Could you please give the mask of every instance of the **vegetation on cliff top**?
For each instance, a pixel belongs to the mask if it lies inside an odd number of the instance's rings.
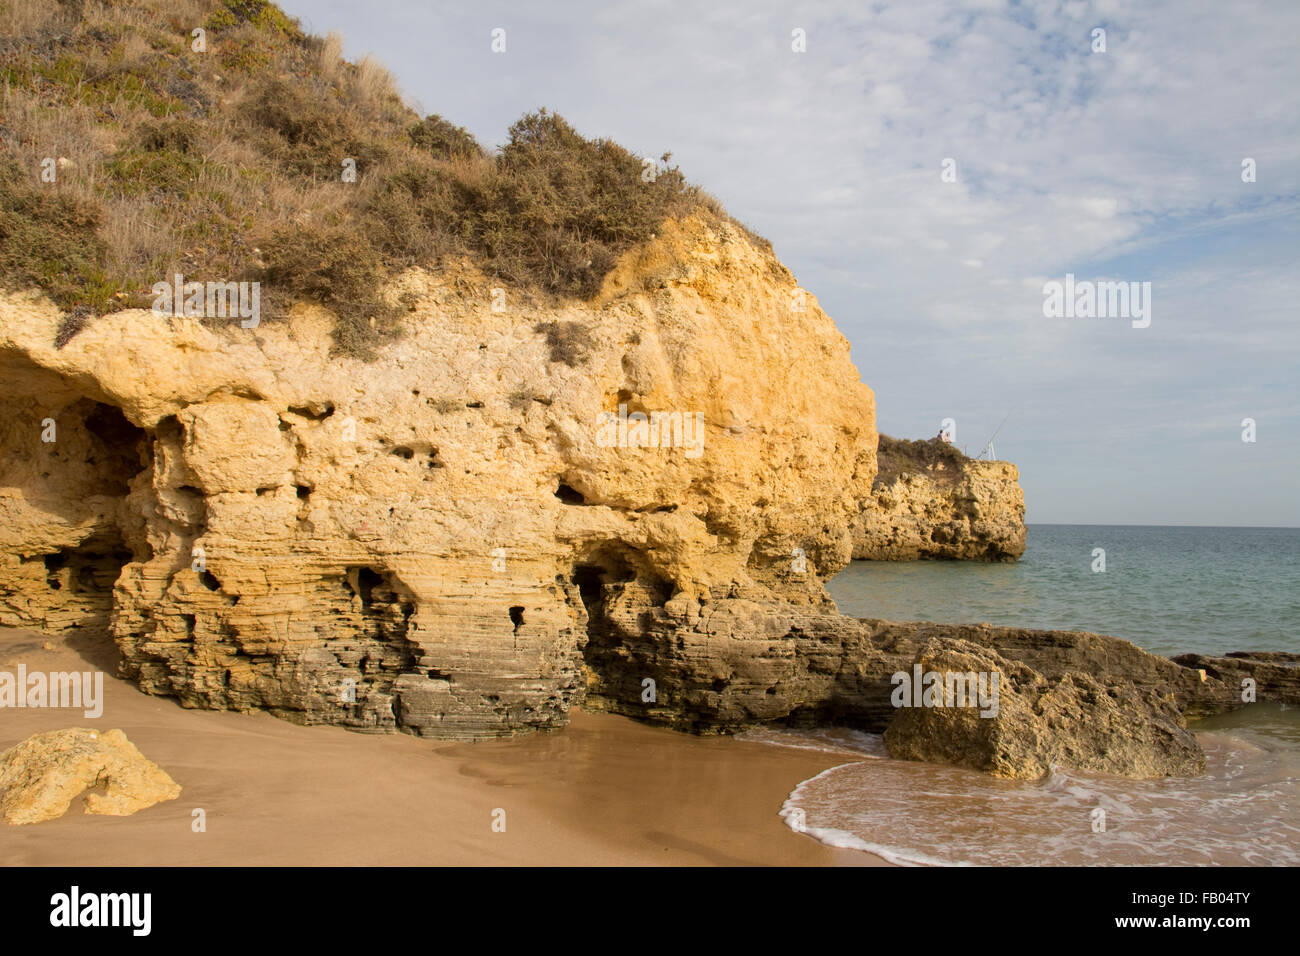
[[[368,58],[354,64],[342,60],[338,37],[312,38],[268,0],[0,0],[0,266],[8,287],[38,285],[68,314],[61,345],[91,314],[151,304],[150,286],[179,272],[189,281],[262,281],[264,319],[273,319],[295,300],[318,300],[337,314],[336,343],[345,352],[368,355],[376,342],[399,333],[399,308],[380,297],[381,283],[400,268],[467,255],[489,275],[539,295],[585,298],[595,294],[619,253],[651,237],[666,218],[698,213],[716,221],[728,218],[716,201],[687,182],[665,153],[648,178],[643,160],[612,141],[585,139],[559,116],[543,109],[520,118],[501,149],[488,152],[465,130],[434,114],[421,119],[401,101],[387,72]],[[203,29],[204,51],[195,50],[197,28]],[[355,165],[355,181],[344,181],[348,163]]]
[[[883,433],[878,436],[877,463],[878,469],[874,485],[889,484],[902,472],[927,472],[930,477],[943,478],[954,482],[960,479],[965,463],[972,460],[951,443],[940,438],[912,440],[894,438]]]

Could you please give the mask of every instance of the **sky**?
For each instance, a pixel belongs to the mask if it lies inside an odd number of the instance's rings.
[[[955,420],[956,444],[976,456],[1001,422],[994,451],[1020,468],[1029,523],[1300,526],[1300,5],[1293,0],[1144,2],[1029,0],[865,2],[419,2],[391,0],[282,0],[311,33],[340,32],[349,60],[369,53],[389,68],[411,106],[466,127],[487,147],[501,145],[516,118],[545,105],[588,137],[610,137],[645,158],[672,151],[672,162],[762,236],[849,339],[856,368],[876,393],[878,428],[901,438],[933,437],[946,417]],[[1045,315],[1045,283],[1074,281],[1150,283],[1150,325],[1137,318]],[[505,52],[492,52],[495,29],[504,29]],[[1254,420],[1254,441],[1242,441],[1246,418]]]

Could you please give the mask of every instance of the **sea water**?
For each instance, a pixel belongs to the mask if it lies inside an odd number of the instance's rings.
[[[765,728],[745,736],[772,744],[823,750],[844,761],[797,786],[780,811],[787,824],[831,845],[865,850],[902,864],[991,865],[1091,864],[1300,865],[1300,710],[1264,700],[1235,713],[1191,724],[1207,754],[1207,772],[1196,778],[1143,781],[1058,770],[1039,781],[1004,781],[973,770],[889,759],[880,737],[831,729],[810,733]],[[1156,654],[1268,650],[1300,653],[1300,529],[1034,525],[1029,530],[1026,554],[1018,563],[993,565],[962,562],[854,562],[827,585],[842,613],[860,617],[1086,630],[1125,638]]]
[[[1124,638],[1158,655],[1192,652],[1219,654],[1233,650],[1300,651],[1300,529],[1034,525],[1028,529],[1026,552],[1019,562],[994,564],[941,561],[893,562],[856,561],[831,580],[827,587],[843,614],[858,617],[968,623],[984,621],[1001,625],[1090,631]],[[1103,557],[1105,571],[1093,571]]]

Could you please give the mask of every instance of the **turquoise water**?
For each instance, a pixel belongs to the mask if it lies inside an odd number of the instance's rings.
[[[1145,781],[1059,770],[1040,781],[1004,781],[967,769],[890,759],[880,737],[832,727],[813,732],[764,727],[745,736],[771,744],[826,751],[838,764],[798,785],[779,812],[787,825],[827,844],[869,851],[901,864],[988,865],[1084,864],[1300,865],[1300,710],[1280,704],[1261,703],[1193,725],[1207,756],[1207,773],[1195,778]],[[1026,554],[1018,564],[992,565],[963,562],[854,562],[827,585],[842,612],[856,616],[1090,630],[1125,638],[1155,653],[1273,650],[1300,652],[1300,529],[1269,529],[1037,525],[1030,527]],[[1093,572],[1093,548],[1105,549],[1105,572]]]
[[[1127,526],[1035,525],[1029,527],[1025,556],[1014,564],[932,561],[910,562],[853,562],[827,584],[841,612],[852,616],[944,622],[976,622],[1041,628],[1087,630],[1123,638],[1163,656],[1191,651],[1218,654],[1233,650],[1300,651],[1300,529]],[[1094,548],[1105,549],[1105,572],[1093,572]]]

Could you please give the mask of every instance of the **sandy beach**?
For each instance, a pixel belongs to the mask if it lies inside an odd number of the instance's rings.
[[[84,815],[78,800],[61,819],[28,826],[0,826],[0,863],[14,865],[889,865],[865,853],[830,848],[788,829],[776,813],[797,783],[844,760],[835,756],[728,738],[696,738],[607,714],[574,712],[570,726],[560,732],[475,743],[438,742],[405,735],[364,735],[333,727],[300,727],[270,716],[188,710],[169,699],[150,697],[114,677],[117,650],[108,639],[74,631],[61,637],[8,628],[0,629],[0,669],[12,671],[22,662],[31,671],[104,670],[104,715],[91,721],[75,709],[7,709],[0,711],[0,751],[40,731],[70,727],[119,728],[183,787],[180,798],[123,818]],[[193,809],[206,810],[206,832],[192,832]],[[505,810],[505,832],[492,831],[496,809]]]

